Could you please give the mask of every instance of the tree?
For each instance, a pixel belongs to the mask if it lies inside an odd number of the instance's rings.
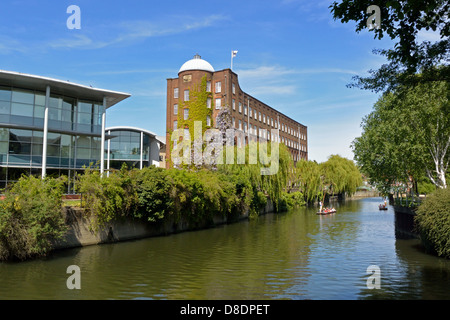
[[[377,92],[386,90],[391,91],[402,85],[414,85],[418,83],[425,83],[431,81],[449,81],[450,67],[447,62],[449,58],[450,44],[449,39],[450,33],[449,6],[446,0],[407,1],[403,0],[381,0],[377,2],[381,12],[381,27],[372,29],[375,39],[381,39],[386,35],[397,41],[393,49],[385,50],[375,50],[374,53],[386,56],[389,62],[377,70],[369,70],[371,76],[365,78],[357,76],[353,78],[356,82],[348,86],[372,90]],[[374,3],[369,0],[344,0],[339,3],[335,1],[330,7],[334,18],[346,23],[350,21],[356,21],[356,31],[359,32],[367,27],[368,14],[366,9]],[[433,43],[426,41],[419,43],[419,31],[432,30],[439,33],[440,40]],[[416,75],[420,72],[421,76]]]
[[[386,93],[374,104],[374,111],[364,118],[362,122],[363,131],[361,137],[356,138],[352,143],[355,159],[364,174],[368,176],[370,182],[378,187],[380,191],[388,192],[389,188],[397,182],[417,181],[420,177],[426,174],[436,187],[446,188],[446,174],[449,162],[450,146],[450,106],[448,100],[448,83],[440,82],[438,83],[427,83],[418,85],[414,88],[403,88],[394,92]]]

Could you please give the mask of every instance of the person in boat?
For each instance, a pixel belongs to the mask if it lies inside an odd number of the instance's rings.
[[[320,212],[322,212],[322,208],[323,206],[322,201],[319,201],[320,209],[319,213]]]

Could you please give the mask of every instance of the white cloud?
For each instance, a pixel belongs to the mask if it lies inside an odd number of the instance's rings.
[[[67,48],[72,49],[76,48],[89,49],[97,49],[117,45],[127,45],[150,38],[178,34],[211,26],[220,21],[227,19],[224,15],[210,15],[202,18],[194,17],[173,17],[157,23],[153,21],[125,21],[117,23],[113,26],[107,26],[96,28],[96,33],[88,35],[86,34],[73,36],[71,39],[58,39],[48,43],[51,48]],[[106,36],[101,37],[101,33],[110,34],[113,28],[122,30],[112,38],[100,41],[96,41],[94,37],[105,39]],[[104,32],[102,28],[108,28],[108,33]],[[177,21],[186,21],[184,24]]]

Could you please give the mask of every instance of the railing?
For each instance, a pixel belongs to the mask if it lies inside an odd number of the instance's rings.
[[[410,196],[411,195],[398,194],[394,199],[394,205],[397,206],[407,207],[413,209],[417,208],[421,203],[422,202],[422,198],[414,195]]]

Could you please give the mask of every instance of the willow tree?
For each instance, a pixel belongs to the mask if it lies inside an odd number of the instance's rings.
[[[310,203],[316,200],[318,196],[322,194],[323,185],[321,177],[320,165],[315,161],[310,161],[303,159],[298,161],[296,165],[296,175],[297,183],[301,192],[303,193],[305,201]]]
[[[320,164],[322,174],[323,192],[330,195],[343,194],[351,194],[355,193],[357,188],[362,185],[362,177],[360,172],[352,160],[347,159],[337,155],[331,155],[327,161]]]

